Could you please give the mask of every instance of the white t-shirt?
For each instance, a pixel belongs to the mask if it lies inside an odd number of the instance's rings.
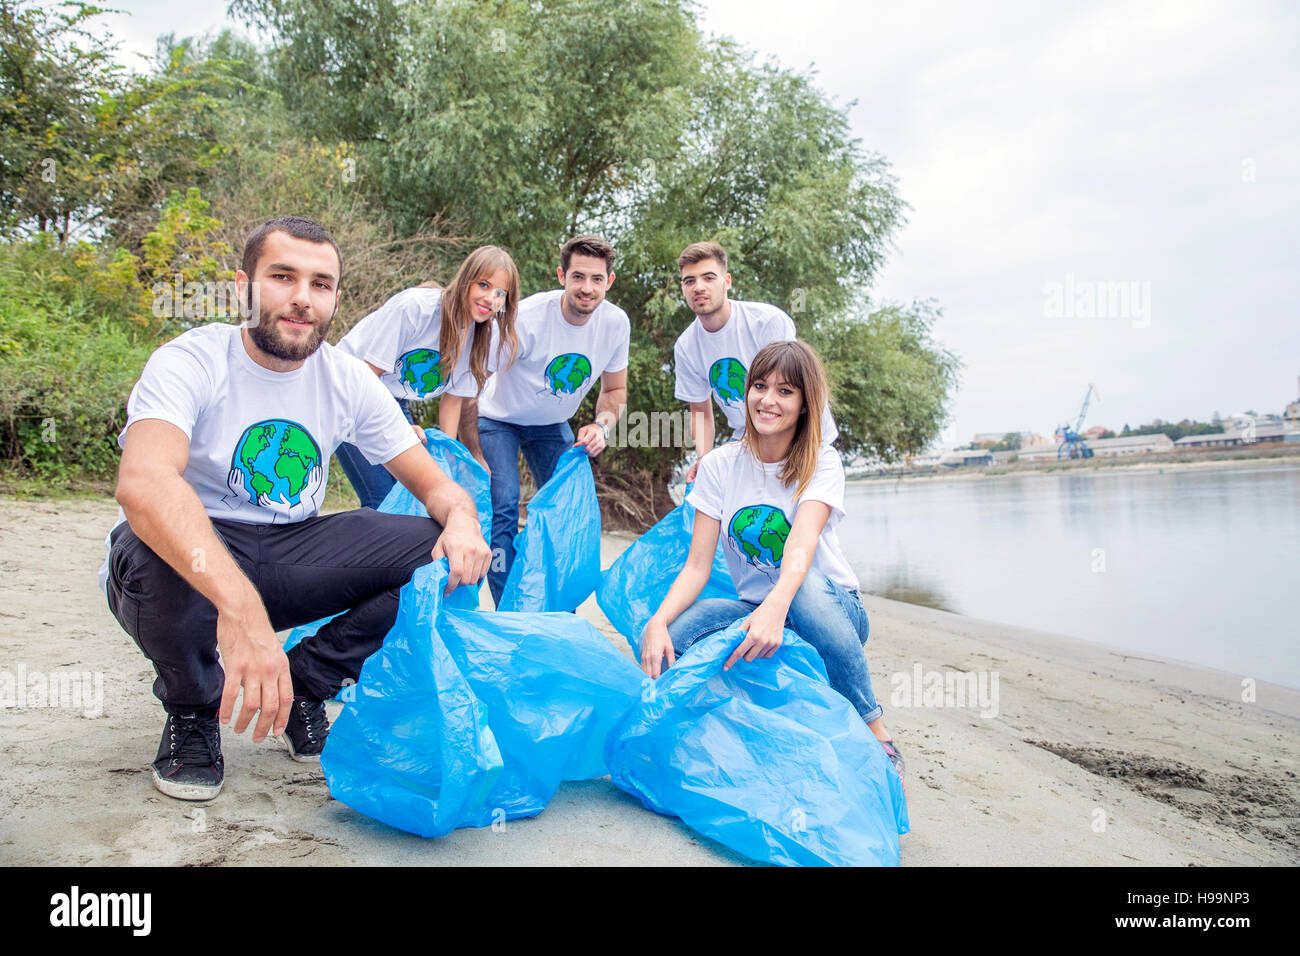
[[[674,347],[676,380],[675,397],[684,402],[705,402],[711,394],[737,438],[745,429],[745,385],[747,373],[754,356],[765,346],[773,342],[795,340],[796,330],[792,318],[779,308],[765,303],[732,300],[730,316],[721,329],[710,333],[697,317],[678,338]],[[822,415],[822,443],[832,443],[839,435],[828,405]]]
[[[191,330],[158,348],[149,359],[127,402],[128,420],[117,440],[123,448],[128,430],[137,420],[156,419],[171,423],[190,437],[189,459],[182,477],[195,490],[208,516],[262,524],[293,523],[316,515],[326,493],[330,457],[340,442],[353,442],[373,465],[387,462],[419,443],[397,405],[367,365],[325,343],[294,372],[280,373],[259,366],[246,352],[238,325],[212,324]],[[105,561],[99,572],[100,589],[106,587],[109,534]],[[120,508],[115,528],[126,519]]]
[[[603,372],[616,372],[627,368],[631,324],[624,310],[605,300],[581,327],[572,325],[562,315],[560,302],[564,290],[559,289],[531,295],[519,304],[516,326],[520,352],[512,365],[491,375],[478,401],[481,416],[520,425],[544,425],[567,421],[576,411],[583,398]],[[494,339],[492,357],[497,355],[497,344]]]
[[[416,400],[436,397],[444,392],[461,397],[473,397],[477,392],[477,386],[470,369],[470,349],[475,329],[469,330],[449,377],[444,378],[441,370],[439,348],[442,316],[441,289],[415,287],[399,292],[359,322],[344,336],[337,346],[339,350],[385,370],[379,379],[397,399]]]
[[[258,523],[289,523],[316,515],[325,495],[330,456],[341,442],[353,442],[372,464],[384,464],[418,443],[414,432],[370,368],[325,343],[294,372],[276,372],[258,365],[247,353],[237,325],[212,324],[189,331],[154,351],[128,400],[128,421],[117,441],[124,447],[127,432],[137,420],[156,419],[170,422],[190,439],[189,458],[183,477],[195,490],[209,516]]]
[[[851,590],[859,589],[859,581],[844,557],[835,529],[843,515],[845,474],[838,451],[824,444],[819,452],[816,472],[801,498],[795,500],[795,484],[784,485],[778,476],[782,463],[760,463],[739,441],[720,447],[701,459],[696,481],[687,501],[700,513],[720,521],[720,535],[731,576],[740,599],[761,604],[778,580],[784,547],[800,503],[809,500],[825,502],[832,510],[818,541],[810,567],[825,574],[832,581]]]

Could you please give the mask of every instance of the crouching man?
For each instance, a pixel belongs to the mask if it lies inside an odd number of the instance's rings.
[[[323,701],[358,678],[364,660],[380,647],[397,616],[398,592],[418,566],[446,556],[452,572],[449,587],[482,579],[491,560],[470,498],[434,464],[384,387],[364,363],[323,344],[337,308],[342,259],[327,230],[309,219],[286,217],[266,222],[247,239],[236,284],[251,317],[245,326],[210,325],[190,330],[154,351],[129,399],[116,495],[124,516],[110,534],[104,581],[110,609],[155,667],[154,689],[168,716],[152,771],[156,788],[175,799],[202,800],[217,796],[225,777],[218,722],[230,723],[241,688],[244,696],[233,729],[242,733],[255,720],[253,741],[281,735],[297,760],[318,760],[328,734]],[[381,514],[365,509],[319,517],[333,449],[345,440],[385,467],[425,504],[431,519]],[[274,632],[340,613],[286,655]]]

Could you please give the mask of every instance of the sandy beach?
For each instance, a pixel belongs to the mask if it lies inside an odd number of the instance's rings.
[[[1300,854],[1300,692],[1263,683],[1243,688],[1242,676],[1123,654],[1102,646],[867,596],[872,635],[867,647],[875,689],[907,758],[911,833],[902,838],[903,865],[1296,865]],[[4,772],[0,776],[0,863],[33,865],[448,864],[531,865],[738,865],[748,861],[671,819],[657,816],[603,779],[565,785],[539,817],[427,841],[387,827],[331,799],[319,769],[292,762],[281,743],[225,733],[226,787],[216,800],[195,805],[174,801],[154,791],[148,771],[164,718],[150,690],[153,670],[111,616],[94,578],[117,507],[109,500],[2,500],[0,504],[0,563],[5,599],[0,611],[0,679],[20,673],[102,675],[102,706],[51,707],[38,700],[6,701],[0,712]],[[985,700],[956,700],[952,694],[911,693],[919,670],[923,689],[952,671],[984,675]],[[590,599],[580,610],[625,653],[626,646]],[[606,567],[632,537],[606,535]]]

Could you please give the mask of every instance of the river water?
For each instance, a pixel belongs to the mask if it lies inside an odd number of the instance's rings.
[[[1296,583],[1300,552],[1300,463],[1278,465],[1011,476],[965,481],[862,482],[849,484],[839,539],[866,592],[975,617],[1074,636],[1138,654],[1182,660],[1244,676],[1300,688],[1300,589]]]

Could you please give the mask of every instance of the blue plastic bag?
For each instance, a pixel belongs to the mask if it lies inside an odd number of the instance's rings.
[[[425,429],[426,448],[440,469],[469,494],[475,505],[485,541],[491,541],[491,511],[490,481],[487,471],[472,456],[463,444],[438,429]],[[384,513],[428,517],[428,511],[400,482],[395,484],[377,510]]]
[[[772,658],[738,662],[726,673],[721,667],[743,638],[738,622],[725,631],[696,643],[664,674],[610,736],[605,750],[612,781],[657,812],[676,816],[701,833],[759,861],[785,865],[897,865],[901,859],[898,836],[910,827],[901,782],[881,747],[849,702],[829,687],[823,663],[815,650],[787,629],[783,645]]]
[[[470,495],[474,502],[486,542],[490,541],[491,525],[491,506],[489,478],[485,469],[475,460],[461,443],[437,429],[425,429],[426,448],[437,465]],[[382,513],[428,517],[428,511],[400,482],[394,485],[377,510]],[[287,651],[307,637],[314,634],[337,614],[292,629],[282,648]],[[447,603],[457,607],[478,608],[478,593],[481,586],[467,584],[457,588]],[[350,687],[340,691],[340,699],[351,699],[352,691]]]
[[[497,610],[534,612],[551,611],[574,611],[600,584],[600,552],[601,520],[589,458],[584,448],[569,448],[562,454],[552,476],[530,501],[525,528],[515,537],[515,558]]]
[[[331,795],[361,813],[424,837],[443,835],[458,827],[489,825],[492,821],[486,798],[505,766],[484,709],[436,631],[447,570],[445,560],[420,568],[402,590],[398,618],[380,650],[367,659],[354,694],[330,729],[321,761]]]
[[[441,604],[447,564],[441,561],[419,569],[401,593],[399,616],[383,647],[366,662],[355,695],[332,728],[321,760],[332,795],[349,806],[398,828],[424,836],[440,835],[461,826],[480,826],[541,812],[561,782],[605,775],[604,746],[610,731],[640,697],[648,679],[587,622],[570,614],[485,612],[450,609]]]
[[[640,661],[640,637],[648,620],[662,603],[677,575],[685,565],[693,532],[695,509],[684,501],[633,543],[602,576],[597,592],[597,602],[609,620],[628,641],[636,658]],[[698,599],[717,598],[737,599],[737,594],[719,542],[715,554],[710,578]],[[685,493],[689,495],[692,486],[688,485]]]
[[[640,698],[644,688],[653,682],[586,621],[569,613],[480,612],[448,610],[442,615],[440,634],[486,712],[504,762],[504,770],[487,800],[495,808],[502,808],[508,818],[540,813],[563,780],[582,780],[605,775],[604,744],[610,732]]]

